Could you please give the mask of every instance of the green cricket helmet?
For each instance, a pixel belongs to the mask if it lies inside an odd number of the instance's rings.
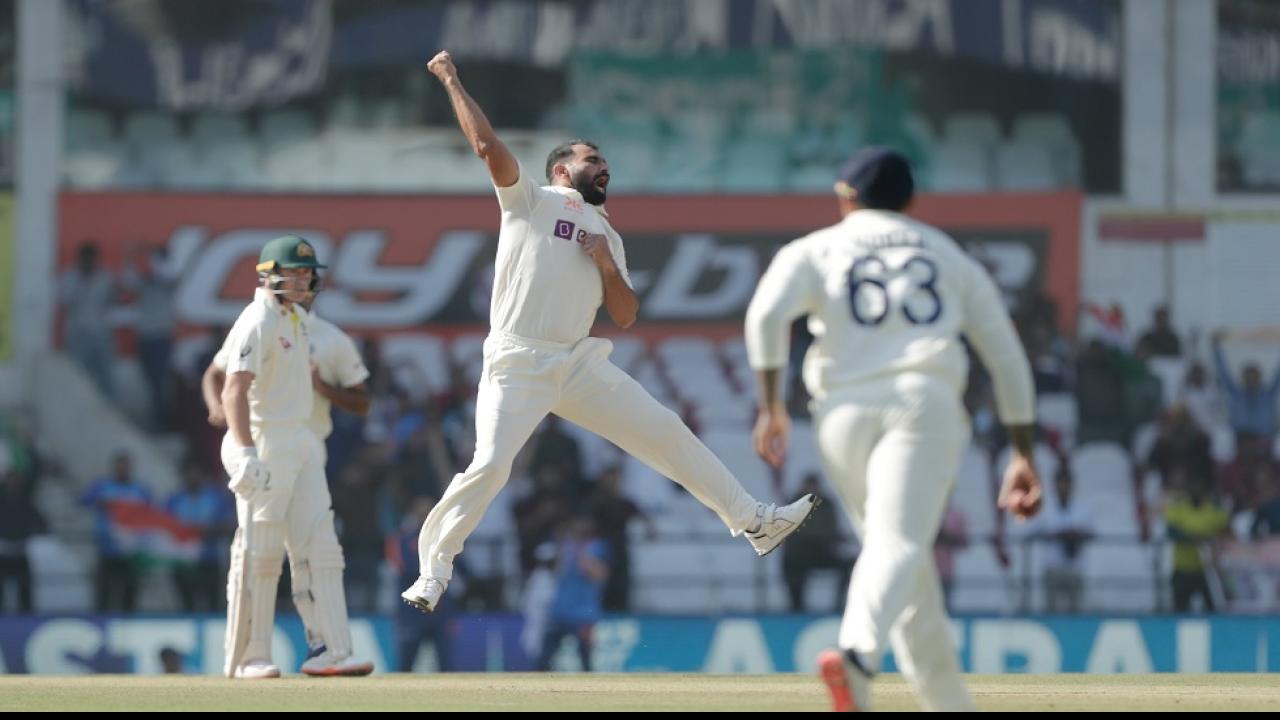
[[[278,271],[282,269],[299,268],[311,268],[313,272],[310,288],[310,292],[319,292],[321,282],[318,270],[328,267],[318,262],[314,247],[305,239],[296,235],[286,235],[269,241],[262,249],[256,269],[260,278],[271,280],[273,290],[279,291],[278,284],[282,279]]]

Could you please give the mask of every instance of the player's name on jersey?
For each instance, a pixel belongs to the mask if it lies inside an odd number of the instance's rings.
[[[905,247],[920,248],[924,247],[923,237],[916,230],[902,230],[883,234],[860,236],[855,239],[856,245],[874,248]]]

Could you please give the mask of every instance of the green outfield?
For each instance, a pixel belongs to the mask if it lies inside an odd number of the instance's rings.
[[[629,710],[827,710],[826,691],[814,677],[795,675],[737,676],[679,675],[559,675],[499,674],[391,675],[354,679],[313,679],[295,676],[276,681],[233,681],[203,677],[146,677],[124,676],[54,677],[0,676],[0,711],[31,710],[147,710],[151,711],[220,710],[551,710],[574,711]],[[1144,710],[1274,710],[1280,707],[1280,677],[1258,674],[1087,676],[971,676],[969,682],[980,709],[1007,711]],[[875,700],[879,710],[908,710],[918,708],[901,678],[889,675],[877,681]]]

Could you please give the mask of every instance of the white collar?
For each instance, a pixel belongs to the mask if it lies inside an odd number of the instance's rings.
[[[884,209],[870,208],[860,208],[849,213],[842,218],[843,221],[852,221],[856,218],[875,217],[906,220],[910,218],[906,214]]]
[[[258,286],[255,290],[255,300],[260,300],[265,303],[267,307],[284,315],[288,315],[291,310],[280,303],[275,293],[269,291],[265,288]],[[293,309],[296,313],[301,308],[295,304]]]

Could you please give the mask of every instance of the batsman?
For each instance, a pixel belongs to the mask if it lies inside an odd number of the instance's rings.
[[[313,405],[312,346],[304,303],[317,286],[319,265],[314,248],[303,238],[289,235],[268,242],[261,252],[257,269],[261,282],[250,305],[239,316],[222,347],[227,369],[220,399],[228,427],[220,454],[237,499],[238,533],[233,545],[228,585],[228,618],[224,674],[237,678],[279,678],[280,670],[271,657],[276,591],[286,547],[295,561],[304,559],[309,575],[312,622],[327,646],[324,656],[310,659],[303,669],[308,674],[339,675],[366,674],[373,666],[354,660],[342,581],[343,555],[333,527],[331,504],[324,473],[324,453],[317,435],[309,426]]]

